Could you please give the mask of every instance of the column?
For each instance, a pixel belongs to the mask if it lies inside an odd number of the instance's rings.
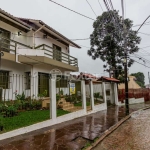
[[[115,104],[115,100],[114,91],[114,83],[110,83],[110,98],[111,104]]]
[[[114,95],[115,101],[115,105],[119,105],[118,98],[118,90],[117,83],[114,83]]]
[[[30,80],[30,94],[31,100],[34,94],[34,69],[35,68],[31,67],[31,71]]]
[[[54,78],[49,79],[49,86],[50,100],[50,118],[52,119],[56,119],[57,115],[56,114],[57,110],[56,103],[56,78],[52,77]]]
[[[102,86],[103,94],[103,99],[106,106],[107,108],[107,104],[106,93],[106,89],[105,85],[106,87],[105,82],[102,82]]]
[[[93,86],[93,81],[91,79],[90,84],[90,91],[91,103],[91,107],[93,111],[94,109],[94,99]]]
[[[83,79],[81,82],[81,88],[82,102],[82,106],[85,112],[87,111],[86,104],[86,95],[85,82]]]

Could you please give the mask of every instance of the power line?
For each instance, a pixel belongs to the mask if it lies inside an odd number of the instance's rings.
[[[138,62],[139,61],[137,61],[133,59],[136,63],[140,64],[148,68],[150,68],[150,67]]]
[[[149,19],[150,15],[144,20],[144,21],[138,29],[137,32],[138,32],[148,19]]]
[[[150,47],[150,46],[146,46],[146,47],[139,48],[142,49]]]
[[[111,0],[109,0],[109,2],[111,6],[112,10],[114,10],[113,4]]]
[[[73,41],[82,40],[89,40],[91,38],[84,38],[82,39],[69,39]]]
[[[94,10],[91,5],[88,1],[89,0],[86,0],[86,1],[95,15],[97,18],[97,16]]]
[[[143,60],[143,62],[145,62],[146,64],[146,62],[150,64],[150,61],[146,59],[145,58],[140,56],[141,55],[135,54],[134,55],[135,57],[141,59],[139,60]],[[131,57],[133,57],[132,55]]]
[[[95,20],[94,21],[96,20],[92,18],[82,14],[69,8],[62,5],[51,0],[49,0],[49,1],[58,5],[64,8],[77,14],[82,16],[91,20]]]
[[[98,0],[98,4],[99,2],[100,8],[102,9],[102,13],[104,11],[101,4],[99,0]]]
[[[83,38],[79,39],[68,39],[73,41],[82,40],[89,40],[91,38]],[[20,35],[19,36],[20,36],[21,36],[33,38],[32,36],[24,35]],[[34,38],[39,38],[44,39],[44,37],[40,36],[42,37],[35,37]],[[18,34],[12,33],[13,34],[13,36],[14,34],[16,37],[17,35],[18,37],[18,35]],[[54,39],[58,41],[60,40],[58,39]],[[46,39],[51,39],[47,37]]]
[[[78,44],[79,46],[84,47],[89,49],[91,47],[89,47],[82,45]]]
[[[138,24],[133,26],[131,27],[137,27],[142,25],[142,24]],[[143,25],[150,25],[149,22],[145,22]]]
[[[141,32],[137,32],[144,35],[150,36],[150,34]]]

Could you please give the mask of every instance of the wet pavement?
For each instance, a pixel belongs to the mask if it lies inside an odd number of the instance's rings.
[[[0,142],[0,150],[79,150],[85,147],[86,144],[89,143],[93,142],[96,138],[101,136],[105,131],[115,124],[120,120],[125,117],[125,109],[122,105],[122,107],[109,106],[107,111],[101,111],[97,113],[93,114],[70,121],[56,125],[42,129],[29,133],[22,135],[9,139],[1,141]],[[130,105],[130,112],[132,112],[145,107],[150,106],[150,103],[145,103],[147,104],[142,104]]]
[[[150,109],[148,109],[143,111],[133,114],[135,115],[132,115],[131,119],[128,120],[123,124],[116,130],[113,132],[100,143],[97,147],[93,148],[93,150],[150,150]]]

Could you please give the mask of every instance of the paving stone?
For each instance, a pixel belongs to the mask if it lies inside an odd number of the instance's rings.
[[[139,113],[135,113],[138,115],[133,115],[130,119],[123,124],[117,129],[104,139],[101,143],[97,145],[98,146],[92,149],[95,150],[150,150],[150,113],[150,109],[148,109]]]

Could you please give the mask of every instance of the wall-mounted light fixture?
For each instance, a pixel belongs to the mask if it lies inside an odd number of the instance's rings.
[[[47,34],[44,34],[43,37],[45,40],[47,38]]]
[[[22,31],[19,31],[18,34],[18,36],[22,35]]]

